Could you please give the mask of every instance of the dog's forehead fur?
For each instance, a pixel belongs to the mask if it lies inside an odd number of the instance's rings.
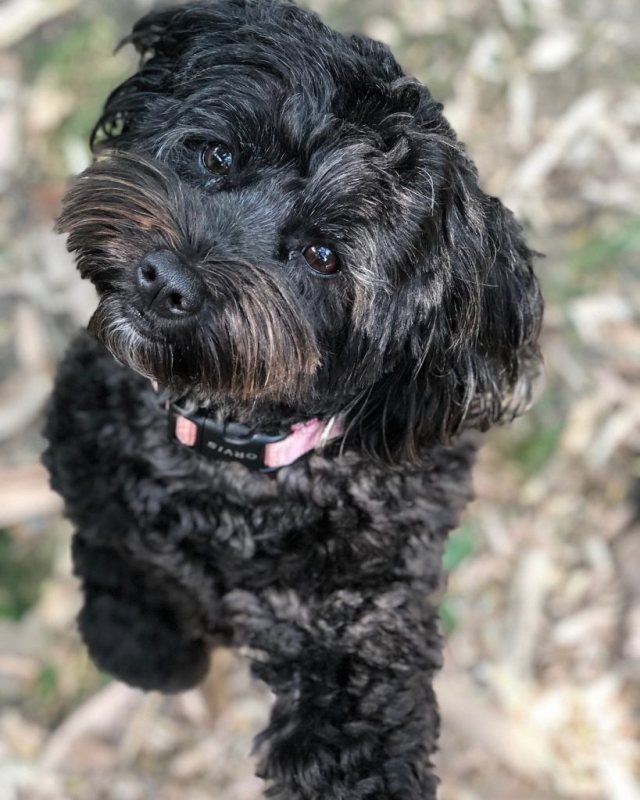
[[[192,3],[181,8],[154,14],[151,26],[148,17],[140,20],[126,40],[134,43],[139,51],[170,59],[188,75],[177,79],[174,88],[177,95],[194,95],[207,83],[211,86],[221,74],[226,78],[226,68],[232,66],[237,76],[243,76],[247,86],[256,81],[252,89],[260,91],[268,80],[285,90],[288,96],[304,88],[324,107],[334,99],[337,85],[343,90],[347,83],[356,93],[365,79],[367,85],[392,81],[402,75],[402,71],[389,50],[382,44],[360,36],[346,36],[326,26],[316,14],[287,2],[249,2]]]
[[[417,81],[405,77],[386,46],[358,36],[347,37],[328,28],[312,13],[288,4],[198,4],[158,16],[150,27],[142,19],[129,38],[145,56],[140,72],[115,92],[97,129],[107,132],[116,121],[126,127],[118,146],[132,140],[164,161],[177,166],[184,157],[185,141],[218,139],[233,147],[245,167],[238,179],[238,187],[276,173],[282,190],[299,189],[295,207],[285,226],[303,236],[312,233],[341,242],[352,257],[350,273],[367,288],[374,281],[385,284],[393,281],[394,275],[420,247],[426,209],[433,208],[436,193],[445,177],[439,142],[444,137],[453,148],[456,141],[440,112],[441,107]],[[379,261],[376,236],[395,237],[403,242],[386,249],[385,263]],[[130,93],[145,101],[134,116],[129,112]],[[269,186],[270,204],[278,204],[277,193]],[[431,148],[424,139],[433,138]]]

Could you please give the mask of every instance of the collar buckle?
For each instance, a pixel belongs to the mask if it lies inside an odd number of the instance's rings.
[[[254,432],[246,426],[235,422],[223,422],[210,418],[205,411],[200,410],[196,413],[188,414],[172,404],[169,408],[169,431],[171,438],[192,449],[210,460],[219,461],[238,461],[253,471],[270,472],[277,468],[270,467],[265,462],[266,446],[286,439],[288,434],[274,435]]]

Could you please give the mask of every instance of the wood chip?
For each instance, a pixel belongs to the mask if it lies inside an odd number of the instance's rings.
[[[108,685],[92,697],[67,718],[51,736],[42,755],[40,762],[43,767],[49,770],[62,767],[72,752],[75,746],[88,736],[119,738],[132,714],[142,701],[144,694],[140,691],[132,689],[120,683],[113,683]]]

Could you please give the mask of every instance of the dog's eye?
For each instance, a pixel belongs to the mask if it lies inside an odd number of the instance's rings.
[[[217,142],[206,145],[203,149],[201,155],[202,164],[211,173],[222,176],[229,174],[233,161],[233,156],[230,150],[222,143]]]
[[[338,259],[335,253],[329,248],[325,246],[308,246],[301,252],[309,266],[315,271],[325,275],[329,275],[337,272],[339,265]]]

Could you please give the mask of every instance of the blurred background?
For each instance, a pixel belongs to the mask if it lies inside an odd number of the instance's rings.
[[[408,72],[419,76],[445,104],[445,111],[479,167],[485,190],[500,196],[519,214],[534,248],[547,255],[537,264],[547,303],[544,343],[547,386],[532,412],[512,426],[492,432],[476,474],[477,499],[447,549],[448,592],[440,613],[447,640],[445,668],[437,683],[444,725],[438,767],[444,783],[441,800],[640,800],[640,225],[640,6],[633,0],[398,0],[392,6],[385,0],[308,0],[339,30],[360,30],[391,45]],[[94,304],[91,288],[82,284],[52,225],[67,178],[88,164],[87,135],[108,91],[135,68],[132,51],[113,55],[114,45],[151,3],[141,0],[0,0],[0,570],[0,799],[5,800],[258,800],[261,788],[248,759],[252,737],[267,718],[270,698],[263,688],[249,683],[245,667],[223,652],[216,662],[221,679],[174,699],[134,692],[98,673],[88,661],[73,626],[79,600],[68,557],[70,529],[39,465],[41,416],[57,360],[75,329],[86,322]]]

